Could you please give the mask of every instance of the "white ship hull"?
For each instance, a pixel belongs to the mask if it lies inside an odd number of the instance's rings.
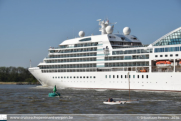
[[[121,90],[127,90],[129,89],[129,85],[128,78],[124,77],[129,73],[125,71],[103,72],[75,72],[69,73],[71,72],[59,73],[42,73],[40,69],[36,68],[29,68],[29,70],[34,77],[43,85],[41,86],[52,86],[52,88],[55,84],[58,88],[67,88],[88,89],[100,89]],[[143,73],[131,72],[130,70],[130,88],[131,90],[152,91],[181,91],[181,74],[177,72],[166,72],[162,73],[158,72],[152,73]],[[111,75],[111,78],[109,78],[109,75]],[[113,75],[115,75],[115,78],[113,78]],[[135,78],[133,78],[133,75],[135,75]],[[95,76],[97,78],[92,78]],[[84,76],[86,77],[84,79],[83,76]],[[139,74],[139,78],[137,78],[138,76]],[[69,77],[72,76],[72,78]],[[106,77],[107,74],[107,79]],[[118,79],[117,77],[118,74]],[[121,77],[122,74],[122,79]],[[75,76],[76,78],[73,77]]]
[[[38,67],[34,68],[29,68],[29,70],[40,83],[44,86],[52,86],[57,85],[58,88],[68,88],[91,89],[101,89],[128,90],[130,85],[130,90],[157,91],[181,91],[181,65],[180,67],[181,59],[181,27],[174,30],[163,36],[148,46],[144,46],[139,39],[135,36],[130,34],[131,30],[128,26],[123,29],[123,34],[119,33],[115,34],[112,33],[114,26],[110,26],[109,21],[101,21],[99,18],[100,31],[103,33],[100,35],[93,35],[84,37],[84,32],[82,31],[79,32],[80,38],[68,39],[59,44],[59,47],[50,47],[49,50],[48,57],[44,58],[42,62],[38,64]]]

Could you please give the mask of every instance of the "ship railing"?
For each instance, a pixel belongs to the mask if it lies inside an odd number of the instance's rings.
[[[137,65],[133,64],[127,65],[128,64],[125,64],[121,65],[106,65],[106,67],[128,67],[132,66],[136,67],[137,66],[139,67],[142,66],[140,67],[145,66],[149,66],[149,64],[143,64]]]
[[[93,44],[91,45],[80,45],[72,46],[68,46],[54,47],[50,47],[50,49],[58,49],[71,48],[83,47],[87,47],[91,46],[89,47],[96,46],[100,46],[104,44]]]
[[[149,59],[149,57],[144,57],[146,58],[118,58],[110,59],[106,59],[106,61],[113,60],[129,60],[142,59]]]
[[[59,52],[49,52],[52,53],[72,53],[79,52],[83,52],[96,51],[102,51],[99,49],[100,50],[94,49],[92,50],[86,50],[80,51],[82,50],[78,51],[74,51],[62,52],[63,51]]]
[[[55,57],[46,57],[46,59],[59,58],[65,58],[76,57],[80,57],[93,56],[98,56],[96,55],[85,55],[81,56],[67,56]]]

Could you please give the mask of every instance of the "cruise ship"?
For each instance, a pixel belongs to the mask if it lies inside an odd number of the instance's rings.
[[[100,35],[96,35],[86,36],[84,31],[80,31],[79,34],[80,37],[66,40],[61,43],[58,47],[50,47],[49,50],[48,57],[44,58],[42,63],[41,61],[37,67],[30,67],[29,70],[32,75],[44,86],[52,86],[57,85],[58,88],[88,89],[97,89],[120,90],[128,90],[153,91],[181,91],[181,27],[174,30],[163,36],[149,45],[143,45],[137,36],[131,35],[131,30],[128,26],[123,29],[123,33],[113,33],[115,23],[111,23],[107,20],[103,20],[99,19],[98,24],[102,27],[98,28],[101,33]]]

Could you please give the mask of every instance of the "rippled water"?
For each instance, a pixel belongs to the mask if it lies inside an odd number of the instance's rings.
[[[99,90],[82,90],[62,89],[58,89],[62,96],[62,98],[54,97],[48,97],[48,92],[52,92],[52,88],[47,88],[39,86],[25,85],[0,85],[0,114],[181,114],[181,92],[139,92],[131,91],[131,99],[140,99],[140,103],[136,104],[112,105],[106,105],[102,102],[110,97],[114,98],[116,100],[125,100],[129,99],[129,91],[117,91],[107,90],[103,91]]]

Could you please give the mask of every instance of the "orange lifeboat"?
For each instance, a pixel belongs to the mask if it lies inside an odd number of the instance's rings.
[[[148,72],[144,69],[142,70],[139,71],[141,72]]]
[[[169,61],[158,61],[157,63],[156,61],[156,66],[170,66],[171,64],[171,62]]]
[[[180,67],[181,65],[181,60],[179,63]]]

